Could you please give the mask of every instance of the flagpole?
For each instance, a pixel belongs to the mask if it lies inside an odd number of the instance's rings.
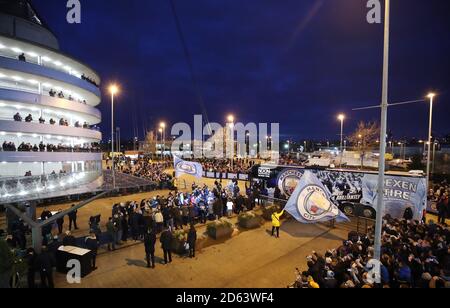
[[[385,14],[384,37],[384,53],[383,68],[382,97],[381,114],[380,147],[379,166],[378,179],[377,196],[376,219],[374,249],[374,258],[379,261],[381,260],[381,251],[382,223],[384,208],[384,193],[385,171],[386,140],[387,130],[388,100],[388,93],[389,61],[389,46],[390,12],[390,0],[385,0]]]

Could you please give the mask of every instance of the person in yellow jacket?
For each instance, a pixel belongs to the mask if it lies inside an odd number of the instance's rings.
[[[281,222],[280,217],[284,214],[284,210],[280,211],[282,212],[274,212],[271,217],[272,219],[272,236],[274,236],[274,235],[275,229],[277,233],[276,237],[279,238],[279,231],[281,224]]]

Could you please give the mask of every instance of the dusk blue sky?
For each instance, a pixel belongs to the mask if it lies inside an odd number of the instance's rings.
[[[367,0],[174,0],[210,121],[224,122],[227,113],[235,114],[238,121],[280,123],[282,138],[313,139],[338,139],[339,123],[335,116],[342,111],[348,116],[345,125],[346,134],[353,131],[358,121],[379,120],[379,110],[351,112],[352,108],[378,104],[381,100],[383,24],[371,25],[366,22]],[[162,119],[171,124],[178,122],[192,122],[193,116],[202,112],[197,98],[171,9],[169,0],[152,0],[148,1],[82,0],[82,23],[78,25],[66,23],[66,0],[33,0],[34,6],[59,39],[62,50],[87,63],[99,73],[102,79],[104,96],[100,108],[103,114],[102,128],[105,139],[109,138],[110,124],[110,106],[106,88],[110,81],[117,81],[122,89],[116,105],[116,124],[122,128],[122,136],[131,137],[137,127],[141,139],[145,129],[151,129]],[[437,94],[434,127],[435,135],[440,136],[450,133],[450,3],[446,0],[393,0],[391,6],[390,102],[420,99],[433,89]],[[390,108],[388,126],[397,139],[404,136],[423,138],[427,137],[428,117],[428,103]]]

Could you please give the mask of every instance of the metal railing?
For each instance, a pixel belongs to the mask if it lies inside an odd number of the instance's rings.
[[[87,172],[50,174],[45,175],[22,177],[10,177],[0,178],[0,203],[15,202],[11,200],[25,199],[31,197],[35,198],[49,192],[77,187],[83,184],[91,182],[101,175],[101,171],[85,171]]]

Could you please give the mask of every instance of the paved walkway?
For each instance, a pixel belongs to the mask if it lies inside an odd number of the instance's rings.
[[[322,225],[303,225],[291,220],[283,224],[280,240],[269,236],[270,223],[266,223],[263,227],[253,230],[245,231],[223,243],[208,247],[197,253],[196,259],[192,259],[175,256],[172,263],[168,265],[161,265],[162,252],[158,245],[156,254],[157,264],[155,269],[147,269],[144,257],[144,248],[142,244],[98,256],[98,269],[82,280],[80,285],[67,285],[64,274],[56,274],[55,280],[58,287],[75,287],[90,288],[94,287],[131,288],[137,287],[156,288],[160,287],[179,288],[211,288],[224,287],[228,288],[257,287],[284,288],[294,280],[294,271],[296,267],[305,268],[305,257],[313,250],[323,252],[328,249],[337,247],[347,235],[347,231],[336,229],[330,230]]]

